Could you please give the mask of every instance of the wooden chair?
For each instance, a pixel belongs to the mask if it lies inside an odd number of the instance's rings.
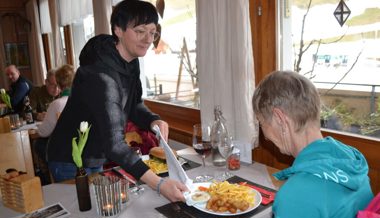
[[[0,175],[3,175],[7,169],[12,168],[16,169],[16,170],[25,172],[31,176],[35,176],[32,155],[28,131],[24,129],[23,131],[4,133],[0,133],[0,150],[1,148],[0,157]]]
[[[7,116],[5,117],[0,118],[0,133],[6,133],[11,132],[11,129],[10,118]]]

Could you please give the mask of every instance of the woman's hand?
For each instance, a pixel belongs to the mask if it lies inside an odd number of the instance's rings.
[[[185,202],[185,198],[184,197],[183,192],[188,191],[188,188],[182,183],[178,181],[172,179],[166,178],[161,185],[160,190],[160,194],[162,195],[169,200],[169,201],[174,202],[180,201]]]
[[[183,192],[188,191],[188,188],[182,183],[178,181],[171,179],[167,178],[159,184],[161,179],[161,177],[160,177],[155,174],[150,170],[148,170],[140,179],[148,185],[166,198],[170,201],[172,202],[181,201],[185,202],[185,199],[183,195]],[[157,189],[159,185],[159,191]]]
[[[167,143],[168,139],[169,131],[169,127],[168,123],[162,120],[156,120],[152,122],[150,126],[151,126],[151,129],[153,129],[153,126],[156,125],[159,127],[162,137],[164,138]]]

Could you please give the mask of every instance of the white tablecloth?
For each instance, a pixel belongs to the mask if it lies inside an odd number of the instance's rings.
[[[45,206],[47,206],[59,202],[71,213],[70,217],[77,218],[90,218],[99,217],[96,211],[96,207],[93,189],[91,186],[92,210],[85,212],[80,212],[78,208],[75,185],[67,184],[51,184],[43,187],[43,191]],[[146,186],[143,194],[137,198],[133,198],[129,201],[127,206],[123,210],[117,217],[128,218],[148,218],[165,217],[153,208],[155,208],[170,203],[167,199],[158,196],[155,191]],[[275,189],[275,188],[268,174],[266,166],[259,163],[255,163],[250,165],[242,165],[241,169],[237,171],[230,171],[234,174],[250,181]],[[196,154],[192,148],[187,148],[177,152],[179,155],[185,158],[196,162],[201,163],[201,158]],[[21,214],[7,208],[0,201],[0,218],[7,218],[20,216]],[[208,174],[218,175],[224,171],[225,167],[214,167],[208,157],[206,165],[206,170]],[[193,179],[198,175],[204,173],[205,169],[201,166],[187,171],[188,176]],[[258,218],[268,218],[272,217],[271,212],[271,208],[268,208],[253,217]]]

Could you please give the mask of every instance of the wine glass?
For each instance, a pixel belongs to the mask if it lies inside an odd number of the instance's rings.
[[[137,196],[141,195],[144,191],[144,187],[142,187],[139,181],[137,181],[134,183],[134,187],[130,188],[130,193],[135,194],[133,195]],[[142,157],[142,153],[140,147],[130,147],[141,159]]]
[[[205,159],[211,152],[212,147],[211,145],[210,136],[211,128],[209,125],[201,124],[195,124],[193,127],[193,136],[192,138],[193,142],[192,144],[194,149],[202,158],[203,169],[204,167],[205,169]],[[195,178],[195,182],[204,182],[212,180],[214,178],[210,175],[206,174],[201,174],[203,175],[200,175]]]
[[[142,153],[140,147],[131,147],[132,151],[133,149],[135,153],[141,158],[142,158]]]
[[[228,159],[230,155],[231,155],[234,148],[232,137],[224,137],[222,141],[218,144],[218,148],[219,152],[224,159],[225,157],[226,163],[226,171],[222,173],[221,178],[219,178],[223,181],[233,176],[229,171],[228,164]]]

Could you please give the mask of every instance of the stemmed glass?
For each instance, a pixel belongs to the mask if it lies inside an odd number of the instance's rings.
[[[137,196],[141,195],[144,191],[144,187],[142,187],[139,181],[136,181],[134,184],[135,186],[131,188],[130,187],[130,192],[136,196]],[[138,147],[130,147],[140,158],[142,157],[142,153],[140,148]]]
[[[212,147],[210,138],[211,128],[209,125],[201,124],[195,124],[193,127],[193,136],[192,138],[193,142],[192,144],[194,149],[202,158],[203,169],[204,167],[205,169],[205,159],[211,152]],[[195,182],[204,182],[212,180],[214,178],[210,175],[206,174],[201,174],[203,175],[200,175],[195,178]]]
[[[228,159],[230,155],[231,155],[234,148],[232,137],[226,137],[218,144],[218,148],[219,152],[224,159],[225,157],[226,163],[226,171],[222,173],[221,178],[219,178],[223,181],[233,176],[229,171],[228,164]]]

